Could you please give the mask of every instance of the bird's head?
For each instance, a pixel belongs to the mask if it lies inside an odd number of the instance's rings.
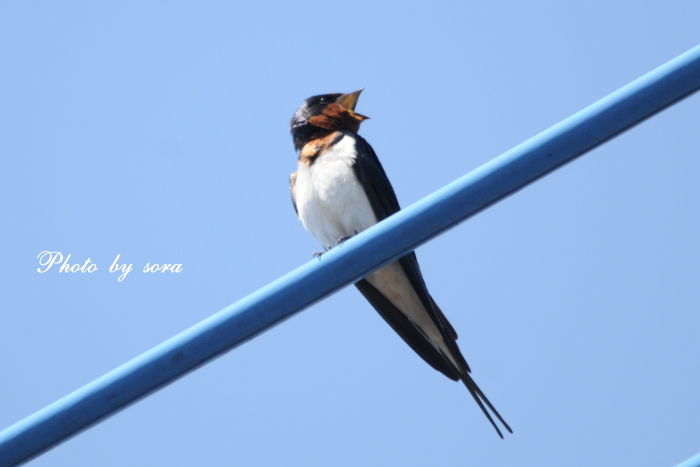
[[[299,150],[310,141],[334,131],[347,131],[358,132],[361,122],[369,118],[360,114],[353,112],[362,89],[348,94],[330,94],[314,96],[307,99],[295,113],[290,124],[292,135],[296,149]]]

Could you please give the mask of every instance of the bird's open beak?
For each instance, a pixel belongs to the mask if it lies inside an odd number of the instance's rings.
[[[338,98],[336,102],[342,107],[348,110],[354,111],[356,105],[360,94],[364,88],[359,90],[352,93],[346,94]]]

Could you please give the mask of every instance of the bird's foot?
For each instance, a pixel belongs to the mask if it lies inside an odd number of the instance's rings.
[[[355,236],[353,235],[351,236],[344,236],[338,239],[338,245],[341,245],[348,240],[353,237]],[[355,235],[357,235],[357,230],[355,230]]]
[[[318,251],[313,253],[313,257],[316,258],[318,258],[320,261],[321,256],[331,248],[329,247],[324,247],[324,251],[322,252],[318,252]]]

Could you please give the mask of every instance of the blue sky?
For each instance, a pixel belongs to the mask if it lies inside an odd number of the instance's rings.
[[[4,2],[0,8],[0,228],[2,309],[0,327],[0,427],[7,427],[311,259],[318,246],[294,216],[286,181],[297,163],[287,125],[298,105],[309,95],[365,89],[356,110],[371,117],[360,131],[377,152],[404,207],[700,43],[698,1],[478,2],[410,3],[259,2],[247,6],[224,2]],[[697,216],[700,196],[700,96],[693,96],[420,248],[417,255],[430,291],[459,333],[461,347],[479,384],[516,432],[500,441],[463,388],[431,369],[398,338],[354,288],[348,288],[33,461],[36,466],[267,465],[328,466],[385,465],[672,466],[700,451],[699,436],[700,223]],[[38,253],[58,250],[80,264],[89,258],[99,267],[93,274],[38,273]],[[143,274],[145,263],[182,263],[179,274]],[[107,269],[117,255],[135,268],[121,283]]]

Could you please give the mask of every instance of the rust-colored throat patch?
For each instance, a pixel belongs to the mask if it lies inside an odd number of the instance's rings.
[[[345,109],[335,102],[327,106],[320,115],[314,116],[309,118],[308,122],[312,125],[331,131],[341,131],[345,130],[354,132],[358,132],[361,122],[369,118],[351,110]]]

